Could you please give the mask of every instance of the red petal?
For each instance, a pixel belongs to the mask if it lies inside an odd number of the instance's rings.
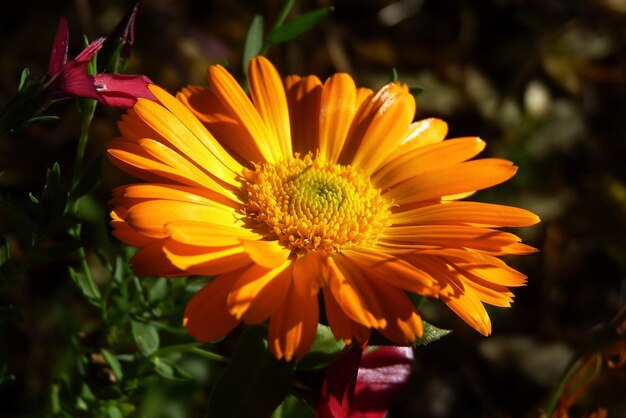
[[[147,86],[153,82],[147,77],[140,75],[99,74],[93,75],[93,84],[99,96],[99,101],[109,106],[126,108],[131,107],[135,104],[138,98],[146,98],[154,101],[158,101]]]
[[[52,49],[50,58],[48,74],[52,76],[59,72],[66,63],[67,61],[69,32],[66,18],[62,17],[59,22]]]
[[[81,63],[90,61],[91,59],[101,48],[106,39],[106,38],[102,37],[97,39],[87,46],[74,60],[75,61]]]
[[[362,350],[360,346],[356,345],[352,345],[349,349],[336,358],[331,365],[327,369],[321,392],[321,396],[315,409],[315,418],[349,418],[351,412],[358,368],[361,358]]]
[[[397,347],[385,346],[363,356],[358,372],[353,407],[349,418],[382,418],[395,399],[405,386],[411,373],[413,358],[413,350],[409,347]]]

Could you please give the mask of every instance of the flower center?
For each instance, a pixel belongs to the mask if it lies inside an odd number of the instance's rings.
[[[374,242],[381,231],[387,226],[390,213],[390,205],[368,179],[362,176],[351,167],[324,162],[317,158],[313,159],[310,154],[301,159],[297,153],[294,158],[275,164],[264,164],[244,173],[247,181],[244,188],[248,200],[244,212],[256,227],[260,227],[267,236],[278,240],[284,246],[298,253],[314,250],[336,251],[343,247]]]

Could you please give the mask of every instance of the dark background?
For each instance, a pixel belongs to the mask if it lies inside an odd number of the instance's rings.
[[[387,82],[394,67],[401,81],[426,88],[418,99],[418,118],[441,117],[450,124],[450,137],[478,135],[488,142],[484,155],[508,158],[521,168],[515,178],[501,186],[477,195],[478,199],[524,207],[541,215],[542,224],[516,232],[542,252],[507,261],[530,277],[527,286],[515,290],[516,302],[511,309],[490,309],[494,335],[484,339],[435,301],[426,304],[423,315],[429,322],[454,330],[452,335],[417,351],[417,366],[409,388],[393,410],[394,416],[428,417],[533,416],[572,353],[598,323],[609,322],[626,300],[626,0],[500,0],[298,1],[292,16],[333,4],[336,11],[318,27],[291,43],[274,47],[268,54],[282,74],[316,74],[322,79],[337,71],[351,72],[358,84],[376,88]],[[226,60],[239,77],[246,31],[255,13],[261,13],[270,23],[279,11],[279,1],[194,1],[161,0],[142,3],[129,73],[144,74],[173,92],[190,83],[205,85],[207,66]],[[45,407],[50,386],[59,370],[61,346],[68,342],[54,336],[60,326],[59,299],[64,301],[80,323],[83,301],[67,279],[64,266],[55,264],[26,275],[5,297],[27,315],[25,321],[0,344],[17,379],[9,390],[0,389],[0,417],[3,409],[37,416]],[[79,53],[82,32],[91,39],[111,32],[129,4],[124,1],[23,1],[0,2],[0,105],[15,91],[21,68],[29,66],[33,75],[44,75],[58,19],[67,15],[71,33],[70,56]],[[41,189],[46,167],[57,161],[70,168],[79,124],[75,104],[66,101],[50,110],[63,117],[60,122],[33,125],[12,138],[0,140],[0,193],[18,195]],[[623,370],[605,370],[571,412],[574,417],[602,406],[608,408],[610,417],[626,416],[626,376]],[[115,135],[119,110],[98,108],[93,125],[87,159],[93,159]],[[111,187],[123,181],[117,171],[106,165],[102,201]],[[11,235],[11,225],[0,224],[0,232]]]

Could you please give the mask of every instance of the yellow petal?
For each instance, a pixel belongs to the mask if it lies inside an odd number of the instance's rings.
[[[339,73],[330,77],[324,84],[321,94],[321,99],[319,117],[319,151],[321,156],[327,161],[332,162],[337,161],[349,130],[355,113],[357,108],[356,97],[356,87],[353,80],[349,75],[343,73]]]
[[[372,177],[373,182],[381,189],[387,189],[408,179],[414,176],[434,170],[439,170],[445,167],[465,161],[473,157],[483,150],[485,146],[484,141],[474,137],[472,138],[465,138],[451,139],[446,141],[417,148],[398,157],[389,161],[376,172]]]
[[[409,204],[422,201],[428,201],[438,199],[443,196],[470,191],[478,190],[493,186],[509,179],[514,175],[517,169],[511,162],[499,159],[479,159],[458,164],[418,175],[396,186],[387,192],[383,193],[384,197],[400,205]]]
[[[317,297],[303,297],[291,286],[284,301],[278,308],[271,318],[270,323],[268,339],[270,349],[276,358],[291,361],[294,357],[299,360],[302,359],[309,349],[315,338],[319,314],[319,309]]]
[[[248,131],[248,136],[252,139],[262,155],[264,160],[271,163],[279,161],[281,154],[281,150],[273,131],[269,130],[262,119],[257,110],[243,91],[235,79],[221,65],[215,65],[210,67],[208,77],[214,93],[217,97],[228,113],[234,120]]]
[[[501,205],[473,202],[447,202],[449,203],[425,206],[420,208],[392,214],[392,221],[394,225],[465,224],[488,227],[516,227],[529,226],[537,223],[541,220],[535,214],[523,209]]]
[[[294,76],[288,76],[285,81],[285,85],[289,109],[291,132],[293,151],[305,155],[309,152],[314,153],[318,148],[319,126],[320,102],[322,87],[320,80],[315,76],[300,77]]]
[[[282,160],[292,157],[291,137],[288,105],[282,81],[275,67],[265,57],[259,56],[251,59],[248,66],[248,76],[251,96],[254,104],[269,130],[273,131],[277,143],[275,146],[277,150],[281,150],[279,154],[273,151],[275,159]]]
[[[237,326],[239,322],[228,310],[226,304],[226,296],[232,284],[231,280],[218,277],[195,294],[187,304],[185,310],[183,324],[191,335],[198,341],[209,342],[222,338],[230,332]]]

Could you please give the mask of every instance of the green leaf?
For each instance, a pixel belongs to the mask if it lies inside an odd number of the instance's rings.
[[[72,239],[58,243],[51,247],[43,249],[43,254],[40,259],[36,259],[36,264],[44,264],[49,263],[58,259],[62,258],[84,246],[84,242],[77,240]]]
[[[74,269],[70,267],[69,270],[71,279],[80,289],[82,293],[87,299],[90,304],[97,307],[101,307],[102,299],[101,294],[98,288],[94,282],[86,275],[81,273],[77,273]]]
[[[4,212],[12,221],[17,234],[18,240],[23,250],[29,250],[32,248],[34,241],[34,235],[37,228],[35,224],[31,218],[25,214],[11,198],[7,196],[6,200],[0,200],[0,212]]]
[[[70,198],[72,201],[76,201],[79,198],[89,193],[94,190],[94,189],[101,180],[102,155],[101,155],[93,161],[85,172],[81,177],[78,183],[75,188],[71,191]]]
[[[30,119],[26,122],[26,124],[30,124],[36,122],[49,122],[56,121],[60,119],[60,117],[52,115],[40,115],[42,116],[37,116]]]
[[[397,82],[398,78],[398,73],[396,69],[397,68],[392,68],[392,70],[389,78],[389,82]]]
[[[413,96],[417,98],[420,95],[425,91],[425,88],[420,86],[412,86],[414,87],[409,87],[409,91]]]
[[[281,25],[273,29],[268,36],[268,43],[273,44],[284,42],[295,38],[309,30],[320,22],[333,11],[333,7],[328,7],[315,10],[302,15],[287,21]]]
[[[419,337],[414,344],[416,346],[422,345],[426,345],[443,337],[451,333],[453,331],[449,330],[441,329],[423,320],[423,335],[420,339]]]
[[[18,86],[18,91],[21,91],[24,87],[30,75],[30,71],[28,67],[27,67],[23,69],[20,76],[20,80]]]
[[[175,370],[172,364],[165,360],[158,357],[152,358],[152,363],[154,364],[156,372],[163,377],[167,379],[175,379]]]
[[[247,74],[248,61],[253,57],[260,54],[263,47],[263,33],[264,21],[262,15],[255,15],[248,31],[244,48],[242,65],[244,74]]]
[[[132,329],[132,333],[140,352],[146,357],[149,357],[158,350],[160,342],[158,333],[155,327],[150,324],[133,320],[131,325]]]
[[[278,361],[268,350],[265,337],[266,329],[260,326],[255,326],[247,329],[240,337],[230,364],[217,381],[209,401],[208,418],[268,418],[288,394],[292,385],[294,377],[294,366],[293,362]]]
[[[110,365],[111,369],[118,380],[119,381],[123,380],[123,374],[122,370],[121,365],[115,356],[105,349],[102,349],[102,354],[105,359],[108,363]]]
[[[314,418],[314,413],[312,407],[303,400],[293,395],[289,395],[281,404],[272,415],[272,418]]]
[[[337,341],[329,327],[321,324],[318,324],[316,337],[308,353],[298,364],[298,369],[307,370],[318,369],[327,366],[345,346],[344,341]]]

